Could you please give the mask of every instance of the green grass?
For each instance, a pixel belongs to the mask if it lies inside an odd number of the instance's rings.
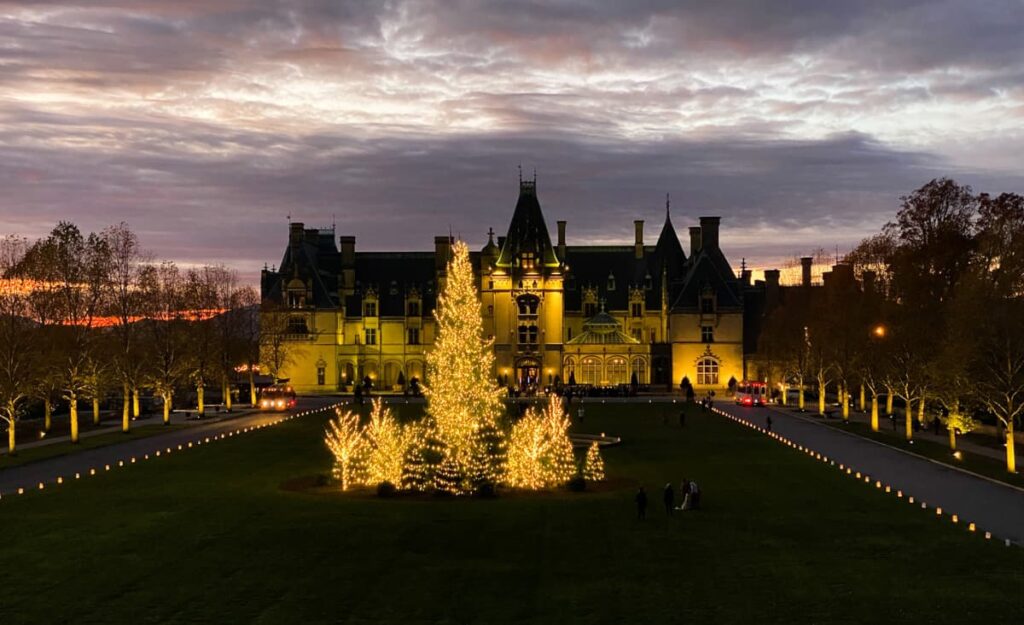
[[[895,432],[882,428],[877,432],[872,431],[869,424],[852,421],[846,425],[840,420],[820,420],[826,425],[895,447],[939,462],[951,466],[964,469],[1015,486],[1024,487],[1024,474],[1012,474],[1007,471],[1005,461],[998,460],[967,451],[962,451],[962,459],[958,460],[954,458],[947,444],[916,437],[911,445],[904,437],[902,420],[899,431]]]
[[[6,454],[0,455],[0,470],[11,467],[69,454],[82,450],[102,447],[135,439],[144,438],[190,426],[179,424],[164,425],[160,423],[141,426],[133,426],[127,434],[119,431],[80,438],[78,444],[73,444],[69,441],[63,441],[46,445],[24,448],[17,448],[14,455]]]
[[[992,543],[849,478],[817,461],[719,417],[692,413],[684,430],[664,423],[657,405],[588,405],[584,431],[622,435],[624,443],[604,451],[608,472],[620,487],[604,492],[519,495],[490,500],[410,498],[382,500],[370,496],[292,492],[280,488],[286,480],[328,472],[330,458],[321,441],[325,416],[312,416],[58,488],[0,502],[0,523],[5,530],[0,562],[4,577],[0,606],[5,623],[75,622],[186,623],[632,623],[665,622],[726,623],[1006,623],[1021,618],[1024,559],[1021,550]],[[702,484],[704,510],[666,518],[660,506],[660,487],[687,475]],[[632,493],[640,482],[652,492],[649,519],[635,520]]]

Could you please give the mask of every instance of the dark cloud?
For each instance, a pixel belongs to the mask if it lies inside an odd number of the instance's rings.
[[[677,226],[708,212],[725,217],[724,241],[740,254],[767,261],[818,246],[848,246],[889,219],[900,195],[938,175],[953,175],[988,191],[1022,190],[1017,158],[1024,149],[1024,13],[1019,2],[749,0],[734,2],[635,0],[630,2],[437,0],[372,2],[328,0],[125,0],[0,2],[0,186],[0,230],[40,235],[60,218],[71,218],[92,229],[126,219],[159,255],[180,260],[225,262],[246,270],[278,259],[286,215],[327,226],[336,214],[339,231],[357,235],[360,249],[429,248],[432,235],[453,228],[479,244],[487,228],[504,229],[516,197],[515,165],[538,169],[541,200],[549,220],[565,218],[576,241],[629,240],[634,217],[661,222],[664,192],[672,193]]]

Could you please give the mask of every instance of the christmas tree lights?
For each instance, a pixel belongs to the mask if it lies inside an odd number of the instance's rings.
[[[334,475],[339,482],[343,491],[355,484],[362,483],[362,463],[366,442],[359,421],[358,415],[349,411],[342,411],[336,408],[336,417],[328,422],[328,426],[326,431],[325,442],[335,458]]]
[[[596,482],[605,480],[604,464],[597,441],[593,441],[589,447],[586,455],[582,474],[584,479],[589,482]]]
[[[428,461],[434,469],[434,487],[458,494],[467,494],[482,483],[498,483],[502,474],[502,439],[499,419],[502,412],[502,391],[494,381],[494,356],[491,341],[485,340],[479,299],[466,243],[459,241],[453,245],[444,287],[439,295],[434,315],[437,329],[433,349],[426,355],[429,385],[424,388],[428,401],[427,412],[432,436]]]
[[[564,484],[570,480],[577,471],[568,429],[571,422],[563,409],[559,398],[552,396],[543,412],[539,413],[531,408],[523,418],[513,426],[509,440],[507,466],[505,480],[509,486],[526,489],[537,489],[548,488]]]
[[[366,454],[366,468],[365,479],[367,484],[375,486],[386,481],[399,489],[402,485],[405,465],[411,449],[417,446],[417,429],[413,427],[406,427],[400,424],[389,408],[383,405],[382,399],[378,398],[373,401],[370,420],[363,433],[367,449]]]

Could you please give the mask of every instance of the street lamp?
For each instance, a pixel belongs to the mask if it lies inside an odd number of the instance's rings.
[[[871,331],[873,336],[877,338],[884,338],[887,333],[887,328],[882,324],[878,324],[873,327]]]

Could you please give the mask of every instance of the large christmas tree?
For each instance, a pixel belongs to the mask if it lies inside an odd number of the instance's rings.
[[[486,483],[495,484],[500,480],[503,469],[503,437],[499,422],[502,412],[502,390],[495,384],[493,342],[484,338],[480,303],[466,244],[460,241],[453,245],[444,286],[439,295],[435,313],[437,329],[433,348],[427,355],[428,383],[425,390],[428,400],[427,411],[430,422],[432,456],[429,460],[434,468],[434,487],[457,493],[468,493]]]

